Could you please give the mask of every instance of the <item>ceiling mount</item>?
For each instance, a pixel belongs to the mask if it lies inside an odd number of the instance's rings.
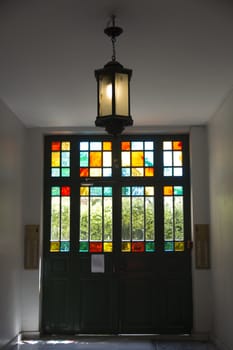
[[[112,57],[112,61],[115,61],[116,59],[116,55],[115,46],[116,38],[123,33],[123,29],[122,28],[115,25],[115,20],[116,16],[114,15],[111,16],[112,22],[112,26],[109,26],[104,29],[104,33],[111,38],[113,51]]]

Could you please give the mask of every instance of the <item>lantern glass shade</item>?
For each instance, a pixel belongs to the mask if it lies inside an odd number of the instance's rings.
[[[115,101],[116,115],[126,116],[126,118],[129,114],[129,95],[128,88],[129,84],[128,79],[128,74],[118,73],[116,73],[115,80]]]
[[[104,116],[111,115],[112,113],[112,88],[113,90],[112,81],[112,77],[108,75],[100,75],[99,80],[99,116],[103,117]]]

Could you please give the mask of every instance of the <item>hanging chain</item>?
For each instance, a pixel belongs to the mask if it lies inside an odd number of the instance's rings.
[[[116,53],[115,46],[116,38],[114,37],[113,36],[111,40],[112,42],[112,46],[113,52],[112,57],[112,61],[116,61]]]

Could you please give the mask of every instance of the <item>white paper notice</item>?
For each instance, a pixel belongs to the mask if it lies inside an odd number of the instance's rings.
[[[103,273],[105,272],[104,259],[104,254],[92,254],[91,257],[91,272],[94,273]]]

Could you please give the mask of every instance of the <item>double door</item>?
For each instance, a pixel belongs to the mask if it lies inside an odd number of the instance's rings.
[[[189,184],[187,172],[188,162],[186,156],[187,136],[167,137],[162,138],[146,137],[142,140],[132,137],[118,141],[117,146],[123,155],[116,157],[109,156],[110,152],[117,154],[111,141],[89,140],[77,137],[50,137],[46,138],[45,171],[44,232],[42,315],[41,332],[49,334],[94,334],[136,334],[171,334],[190,333],[192,326],[192,301],[190,235]],[[180,149],[166,150],[170,144]],[[98,156],[101,160],[102,172],[99,172]],[[155,173],[157,163],[163,169],[159,172]],[[79,142],[78,151],[71,152]],[[58,157],[56,161],[52,152]],[[172,163],[168,162],[171,155]],[[159,158],[159,148],[162,159]],[[104,168],[104,158],[107,164]],[[144,176],[139,175],[142,170]],[[169,176],[164,176],[170,171]],[[79,166],[79,178],[77,170]]]

